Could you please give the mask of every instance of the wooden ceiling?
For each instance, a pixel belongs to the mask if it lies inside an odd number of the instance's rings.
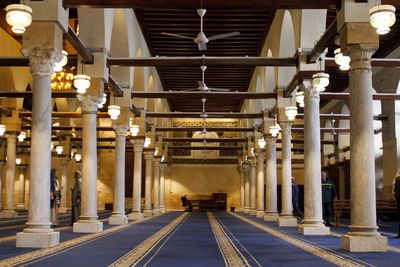
[[[223,10],[208,10],[204,18],[204,32],[208,37],[219,34],[236,31],[241,33],[237,36],[208,42],[206,51],[199,51],[196,43],[190,40],[161,35],[161,32],[165,32],[196,37],[200,30],[200,18],[195,10],[136,10],[135,11],[151,52],[152,56],[259,56],[270,26],[276,11],[261,11],[253,10],[245,11]],[[208,87],[229,89],[233,91],[247,91],[254,67],[208,67],[205,73],[205,82]],[[158,67],[158,71],[165,90],[181,90],[194,89],[198,87],[197,81],[201,80],[201,70],[199,65],[195,67]],[[216,100],[208,100],[206,106],[207,111],[223,112],[240,111],[241,100],[235,99],[228,99],[223,102]],[[202,103],[197,99],[169,99],[170,106],[173,111],[201,111]]]

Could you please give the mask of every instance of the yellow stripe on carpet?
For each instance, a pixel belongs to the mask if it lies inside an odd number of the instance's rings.
[[[228,213],[233,216],[259,229],[285,241],[314,255],[339,266],[343,266],[354,267],[352,266],[360,267],[365,265],[363,265],[340,256],[327,250],[323,249],[319,247],[298,239],[289,235],[285,233],[274,229],[263,224],[258,223],[250,219],[241,216],[235,213]]]
[[[211,212],[207,212],[208,218],[213,232],[225,262],[225,265],[229,267],[250,266],[250,265],[246,259],[243,255],[238,249],[230,238],[226,233],[218,221],[215,217]]]
[[[110,265],[108,266],[116,267],[135,266],[158,245],[161,240],[176,228],[180,224],[186,219],[188,218],[189,214],[184,212],[183,214],[155,233],[149,237],[126,254]]]

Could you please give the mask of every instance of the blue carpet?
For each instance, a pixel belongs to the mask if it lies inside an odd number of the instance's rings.
[[[279,228],[276,223],[272,222],[266,222],[261,219],[249,215],[241,214],[240,215],[257,222],[268,226],[276,230],[284,232],[293,236],[297,238],[322,247],[326,248],[335,253],[342,256],[358,260],[367,264],[371,264],[376,266],[395,267],[400,266],[399,262],[400,258],[400,253],[393,252],[381,253],[351,253],[341,249],[340,246],[340,238],[332,236],[307,236],[301,235],[297,233],[297,227],[285,227]],[[392,238],[389,238],[389,245],[399,247],[400,244],[400,240]],[[337,228],[331,227],[332,231],[337,232],[344,233],[348,232],[346,228]]]
[[[127,253],[151,235],[156,232],[169,223],[181,214],[180,212],[171,212],[153,219],[147,222],[141,223],[127,229],[114,233],[110,235],[76,247],[47,258],[28,264],[28,266],[107,266],[109,265]]]
[[[153,250],[154,251],[140,262],[139,266],[143,266],[146,262],[150,262],[147,266],[177,267],[182,266],[200,267],[205,266],[225,266],[224,261],[208,220],[206,213],[191,213],[189,218],[187,218],[183,224],[170,237],[165,243],[163,242]]]

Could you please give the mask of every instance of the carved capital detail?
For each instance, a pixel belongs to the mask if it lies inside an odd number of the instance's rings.
[[[285,122],[281,122],[280,125],[282,134],[285,135],[290,135],[291,133],[291,129],[292,123]]]
[[[320,98],[319,90],[315,87],[311,85],[310,87],[304,87],[304,95],[305,101],[307,100],[314,99],[319,100]]]
[[[126,135],[126,131],[127,133],[128,127],[125,125],[113,125],[113,127],[116,137],[125,137]]]
[[[84,114],[97,114],[98,108],[98,104],[101,103],[102,97],[101,97],[98,95],[79,95],[78,93],[77,98],[81,104],[81,113]]]
[[[265,138],[266,144],[266,149],[273,147],[271,146],[275,147],[276,145],[277,138],[275,137],[270,136]]]
[[[144,140],[140,139],[137,139],[133,141],[134,152],[137,153],[141,153],[143,152]]]
[[[55,63],[61,61],[62,57],[61,51],[56,49],[52,47],[47,48],[45,47],[24,47],[21,51],[23,55],[29,59],[31,70],[32,76],[51,76],[54,72],[54,67]]]
[[[363,47],[359,45],[355,45],[353,46],[349,46],[347,49],[349,55],[351,59],[350,65],[351,69],[351,70],[360,69],[371,70],[371,58],[373,54],[374,54],[376,50],[372,48],[368,47]]]

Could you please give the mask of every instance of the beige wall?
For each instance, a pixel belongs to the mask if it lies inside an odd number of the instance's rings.
[[[240,195],[239,196],[240,182],[240,176],[236,165],[208,165],[180,164],[178,165],[172,165],[166,176],[166,203],[167,209],[178,209],[182,208],[181,202],[180,198],[182,194],[186,194],[189,199],[197,199],[206,198],[213,193],[227,193],[227,209],[232,206],[239,207]]]

